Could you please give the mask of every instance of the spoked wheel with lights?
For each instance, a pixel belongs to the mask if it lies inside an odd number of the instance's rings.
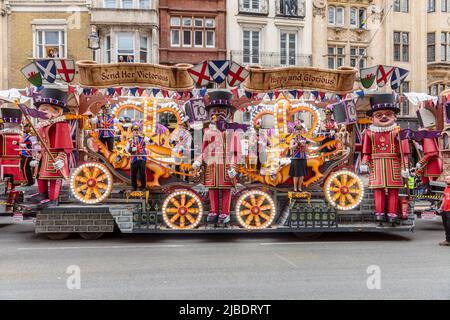
[[[113,178],[107,167],[99,163],[85,163],[78,167],[73,173],[71,177],[71,191],[75,198],[84,203],[89,204],[94,204],[99,203],[106,199],[112,191],[113,183]]]
[[[247,229],[263,229],[269,227],[272,223],[275,217],[276,211],[274,202],[271,196],[265,192],[258,190],[247,190],[238,199],[236,205],[236,210],[235,210],[238,222],[243,227]]]
[[[325,197],[329,204],[339,210],[351,210],[357,207],[363,199],[364,193],[364,189],[362,181],[355,173],[345,170],[340,170],[330,175],[326,180],[324,186]]]
[[[164,221],[169,228],[174,229],[186,230],[195,228],[201,221],[203,214],[203,206],[202,201],[197,194],[187,189],[177,190],[170,194],[165,200],[162,207],[162,213]]]

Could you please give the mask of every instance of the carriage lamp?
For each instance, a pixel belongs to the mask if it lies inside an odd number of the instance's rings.
[[[97,30],[96,26],[92,26],[91,28],[91,32],[88,37],[88,48],[94,51],[100,49],[100,41]]]

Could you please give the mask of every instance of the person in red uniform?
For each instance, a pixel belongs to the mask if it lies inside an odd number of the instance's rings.
[[[442,204],[440,208],[441,215],[445,231],[446,238],[447,239],[439,243],[439,245],[444,246],[450,246],[450,176],[446,176],[445,179],[446,184],[447,182],[447,186],[444,191],[444,198]]]
[[[39,193],[32,197],[32,201],[47,205],[51,205],[56,204],[60,191],[62,180],[69,176],[69,168],[68,159],[73,147],[69,124],[64,117],[63,113],[69,110],[66,105],[67,94],[59,89],[43,89],[38,96],[34,96],[34,105],[47,116],[47,120],[41,120],[35,128],[37,129],[41,139],[40,143],[46,145],[53,156],[54,160],[49,156],[44,147],[42,146],[36,157],[36,159],[30,162],[30,166],[37,167],[37,181]]]
[[[203,141],[201,155],[193,164],[193,169],[198,170],[203,162],[207,165],[204,177],[204,183],[205,187],[209,188],[210,212],[207,218],[208,222],[217,222],[217,217],[219,223],[228,223],[230,219],[231,191],[236,182],[235,179],[237,173],[235,168],[239,160],[240,152],[240,146],[239,131],[227,131],[225,121],[230,121],[235,108],[231,104],[232,94],[227,90],[218,90],[209,92],[210,103],[207,107],[210,119],[209,128],[204,130]],[[219,208],[219,192],[222,192],[222,201],[221,212]]]
[[[367,173],[370,167],[369,188],[374,189],[375,205],[375,212],[376,220],[381,222],[386,220],[386,212],[388,223],[396,223],[398,219],[399,195],[399,189],[404,187],[404,182],[402,178],[409,178],[409,173],[408,166],[409,144],[407,139],[403,140],[400,139],[400,129],[396,122],[396,115],[400,111],[394,94],[379,94],[370,98],[371,109],[366,113],[373,118],[373,124],[368,127],[363,134],[362,151],[363,156],[361,164],[361,173]],[[385,208],[386,200],[386,189],[388,198],[387,213]]]

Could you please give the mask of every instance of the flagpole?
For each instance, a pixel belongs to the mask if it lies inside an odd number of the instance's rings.
[[[24,112],[22,112],[28,122],[35,133],[40,143],[44,148],[53,163],[57,161],[56,160],[52,153],[50,151],[45,143],[44,143],[42,138],[38,131],[34,126],[28,115]],[[66,179],[68,178],[61,168],[59,170],[64,179]],[[16,101],[16,105],[20,105],[19,101]]]

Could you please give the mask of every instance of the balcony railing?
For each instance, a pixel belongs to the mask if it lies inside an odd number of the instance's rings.
[[[239,0],[239,13],[251,14],[262,15],[268,15],[269,11],[269,0]]]
[[[264,67],[275,67],[294,66],[298,66],[303,67],[312,66],[312,55],[299,54],[293,55],[282,55],[278,52],[269,52],[249,53],[244,53],[244,51],[234,50],[230,52],[230,56],[231,60],[236,62],[242,65],[255,64],[260,65]]]

